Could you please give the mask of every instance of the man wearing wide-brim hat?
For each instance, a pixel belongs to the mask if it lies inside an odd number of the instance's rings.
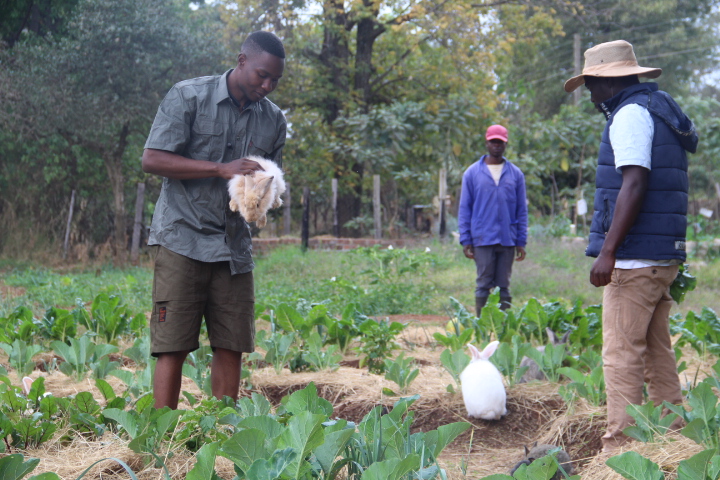
[[[639,83],[639,77],[658,78],[662,69],[639,66],[630,43],[620,40],[594,46],[585,52],[585,64],[582,74],[566,81],[564,90],[571,92],[584,84],[590,92],[592,101],[608,120],[601,139],[596,177],[596,191],[589,243],[585,254],[596,258],[590,271],[590,282],[597,287],[605,286],[603,294],[603,357],[608,409],[608,428],[602,439],[604,451],[611,451],[629,440],[621,431],[633,421],[625,410],[627,404],[643,404],[643,386],[646,379],[649,397],[657,406],[664,401],[678,404],[683,401],[671,342],[668,317],[672,302],[668,289],[678,273],[678,267],[686,258],[685,247],[686,219],[688,200],[687,152],[695,153],[698,140],[693,124],[672,98],[654,83]]]

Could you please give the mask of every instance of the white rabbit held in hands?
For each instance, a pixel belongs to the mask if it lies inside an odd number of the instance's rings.
[[[273,161],[257,156],[249,156],[245,158],[258,162],[264,170],[257,170],[251,175],[235,175],[228,181],[228,189],[230,197],[230,210],[239,212],[247,222],[256,222],[257,226],[261,228],[265,226],[267,221],[266,215],[268,210],[282,205],[281,195],[285,192],[286,186],[283,176],[283,172]]]
[[[501,374],[495,366],[488,360],[499,346],[499,341],[493,341],[485,347],[482,352],[472,345],[468,345],[472,355],[471,361],[461,374],[460,378],[463,398],[468,416],[490,420],[497,420],[507,414],[506,403],[506,393]]]

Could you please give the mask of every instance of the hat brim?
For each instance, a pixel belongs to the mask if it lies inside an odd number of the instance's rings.
[[[499,139],[507,143],[508,139],[507,137],[504,137],[500,135],[496,134],[496,135],[485,136],[487,141],[495,139]]]
[[[582,74],[571,78],[564,83],[564,90],[569,94],[585,83],[585,76],[598,77],[623,77],[633,75],[652,79],[657,78],[662,74],[662,68],[650,68],[635,66],[628,66],[626,67],[618,67],[608,68],[592,72],[585,72]]]

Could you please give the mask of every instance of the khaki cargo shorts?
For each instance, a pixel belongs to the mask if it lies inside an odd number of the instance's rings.
[[[201,262],[173,252],[159,245],[156,252],[153,286],[153,309],[150,323],[151,329],[151,349],[153,357],[161,353],[195,350],[199,348],[199,338],[203,316],[206,322],[211,348],[222,348],[238,352],[252,352],[254,348],[254,287],[252,271],[244,274],[230,275],[229,262]]]

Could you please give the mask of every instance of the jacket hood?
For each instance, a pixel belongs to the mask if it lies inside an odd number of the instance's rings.
[[[691,153],[696,152],[699,139],[693,123],[669,94],[658,89],[658,85],[653,82],[645,82],[626,88],[600,105],[608,118],[614,113],[616,109],[632,96],[638,94],[647,94],[647,103],[646,107],[650,113],[658,117],[671,128],[679,140],[683,148]]]

